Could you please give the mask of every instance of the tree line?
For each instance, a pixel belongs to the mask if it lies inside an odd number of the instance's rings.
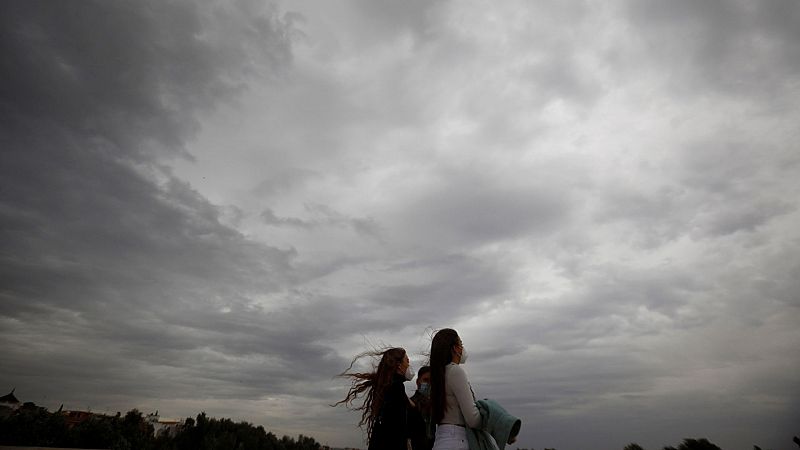
[[[322,450],[322,446],[312,438],[301,434],[296,439],[288,436],[279,437],[261,427],[245,422],[235,422],[229,419],[209,418],[203,411],[194,418],[187,418],[174,434],[162,433],[156,436],[153,427],[138,410],[134,409],[122,415],[111,416],[96,414],[79,423],[71,425],[64,414],[58,412],[50,413],[45,408],[34,407],[21,409],[0,419],[0,445],[12,446],[65,447],[70,448],[127,450]],[[662,450],[722,450],[705,438],[697,439],[686,439],[676,447],[668,446]],[[631,443],[622,450],[645,450],[636,443]],[[794,437],[793,442],[800,447],[800,438]],[[757,445],[753,450],[761,450]]]
[[[296,438],[285,436],[280,438],[261,427],[245,422],[235,422],[229,419],[208,418],[204,412],[194,418],[188,418],[173,435],[162,433],[155,437],[153,427],[138,410],[134,409],[123,415],[118,412],[116,416],[94,415],[79,423],[71,425],[64,414],[57,412],[51,413],[42,407],[18,411],[0,420],[0,445],[15,446],[64,447],[92,449],[131,450],[242,450],[246,449],[267,450],[320,450],[322,446],[310,437],[301,435]]]
[[[663,450],[720,450],[722,449],[705,438],[694,439],[692,438],[686,438],[677,447],[669,446],[663,447]],[[630,443],[622,449],[625,450],[644,450],[643,447],[636,443]],[[800,446],[800,437],[794,436],[793,441],[796,445]],[[752,450],[762,450],[759,446],[754,445]],[[529,450],[524,448],[518,448],[515,450]],[[557,450],[550,448],[544,448],[544,450]]]

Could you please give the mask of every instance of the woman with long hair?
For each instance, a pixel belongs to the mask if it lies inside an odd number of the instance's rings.
[[[402,348],[390,348],[385,350],[366,352],[356,356],[348,368],[339,376],[351,378],[352,383],[346,397],[334,405],[344,404],[348,407],[362,412],[359,426],[367,425],[367,431],[369,450],[407,450],[407,442],[409,435],[407,420],[408,409],[412,406],[405,392],[403,382],[412,380],[414,375],[406,351]],[[372,372],[350,372],[356,361],[366,356],[375,357],[380,356],[380,362]],[[353,402],[364,393],[364,400],[361,406],[353,407]]]
[[[455,330],[446,328],[438,331],[433,337],[430,355],[432,420],[437,426],[433,450],[465,450],[469,449],[465,426],[472,428],[478,428],[481,423],[481,415],[475,402],[474,394],[467,378],[466,373],[461,366],[467,360],[467,354],[460,337]]]

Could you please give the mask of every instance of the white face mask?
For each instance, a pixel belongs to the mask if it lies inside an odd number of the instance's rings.
[[[466,362],[468,355],[467,349],[462,346],[462,351],[460,356],[460,360],[459,364],[463,364]]]
[[[407,381],[411,381],[414,377],[414,373],[412,369],[411,365],[409,365],[405,373],[405,377]]]

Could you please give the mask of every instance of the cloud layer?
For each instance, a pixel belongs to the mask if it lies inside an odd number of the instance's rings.
[[[433,328],[456,327],[473,355],[467,368],[477,396],[497,398],[524,421],[520,446],[574,449],[598,446],[620,448],[633,440],[650,449],[676,444],[686,437],[706,437],[725,448],[787,448],[800,414],[797,380],[800,306],[798,98],[799,7],[792,1],[758,3],[560,2],[487,4],[424,2],[415,5],[353,1],[333,5],[309,0],[281,5],[171,2],[49,4],[7,1],[2,10],[0,216],[2,220],[0,334],[6,350],[0,375],[21,397],[46,406],[101,410],[158,409],[165,415],[185,416],[200,412],[252,421],[281,433],[305,433],[333,446],[363,445],[355,414],[327,406],[343,397],[347,383],[334,378],[356,354],[373,345],[403,345],[421,366]]]

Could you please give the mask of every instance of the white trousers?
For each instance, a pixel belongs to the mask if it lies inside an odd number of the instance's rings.
[[[465,428],[459,426],[447,424],[439,424],[436,429],[435,439],[434,443],[433,450],[469,450]]]

